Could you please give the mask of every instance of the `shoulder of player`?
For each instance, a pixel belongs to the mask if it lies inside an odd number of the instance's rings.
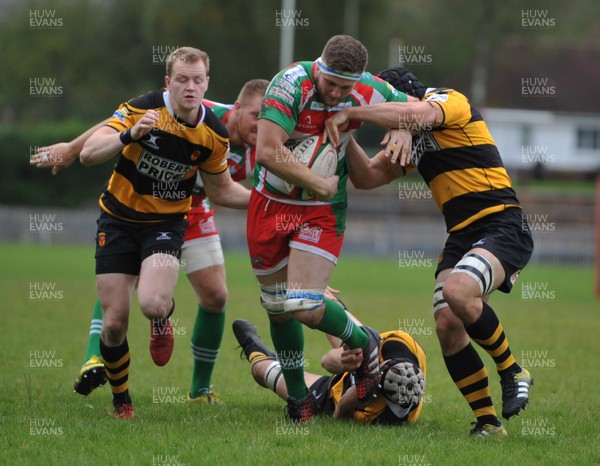
[[[303,82],[311,78],[313,62],[303,61],[299,62],[296,62],[285,68],[275,75],[275,76],[271,81],[271,86],[284,87],[286,83],[298,88],[300,88]]]
[[[235,107],[231,104],[226,104],[219,102],[214,101],[207,99],[203,99],[202,102],[205,107],[211,109],[216,116],[223,121],[226,115]]]
[[[388,344],[395,342],[400,343],[404,345],[412,346],[415,342],[414,338],[409,334],[399,329],[380,333],[381,337],[382,337],[381,348]]]
[[[130,99],[127,103],[129,107],[142,110],[155,109],[165,107],[165,103],[163,97],[164,89],[157,89],[159,90],[152,91],[146,94]]]
[[[411,338],[409,334],[403,331],[398,329],[399,330],[392,330],[384,332],[381,332],[380,335],[383,341],[385,341],[391,339],[403,339],[407,337]]]
[[[388,83],[380,78],[371,74],[370,72],[364,72],[360,79],[357,83],[354,90],[365,98],[367,102],[374,103],[379,103],[379,101],[398,101],[402,102],[406,101],[406,95],[396,89]]]
[[[450,101],[462,100],[467,101],[467,99],[465,95],[454,89],[448,88],[427,88],[424,98],[425,101],[433,102],[437,102],[444,103]]]
[[[210,108],[205,106],[205,115],[203,123],[209,128],[215,132],[216,134],[222,138],[228,138],[228,132],[225,126],[217,115]]]

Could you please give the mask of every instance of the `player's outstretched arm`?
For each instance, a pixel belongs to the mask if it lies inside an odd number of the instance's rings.
[[[200,172],[201,177],[208,197],[213,203],[226,207],[238,209],[247,209],[250,196],[250,191],[239,183],[233,181],[228,169],[218,174],[211,174]]]
[[[30,164],[38,168],[52,168],[52,175],[56,175],[61,170],[70,166],[79,155],[85,143],[89,138],[97,130],[106,125],[109,120],[108,118],[85,131],[70,142],[62,142],[38,148],[35,155],[31,157]]]
[[[350,107],[341,111],[340,113],[345,112],[345,117],[334,115],[331,124],[342,123],[346,120],[356,120],[390,129],[410,127],[410,131],[419,132],[420,130],[415,123],[422,125],[434,125],[438,119],[438,115],[443,116],[440,107],[431,103],[409,99],[412,101],[406,102],[386,102],[377,104],[362,106]]]

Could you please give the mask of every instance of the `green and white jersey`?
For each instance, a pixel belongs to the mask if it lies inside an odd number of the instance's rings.
[[[298,62],[279,72],[272,80],[263,99],[259,118],[268,119],[279,125],[289,134],[289,140],[284,144],[288,147],[294,147],[298,142],[311,136],[323,134],[325,127],[325,121],[333,113],[348,107],[376,104],[388,101],[397,102],[407,102],[406,95],[398,91],[386,82],[365,71],[350,94],[335,106],[331,107],[325,105],[316,88],[315,73],[318,67],[316,62]],[[285,187],[285,181],[257,163],[255,167],[253,182],[255,189],[267,197],[289,204],[314,205],[329,203],[345,209],[347,202],[346,184],[348,177],[348,169],[345,151],[351,135],[361,124],[357,121],[352,121],[340,136],[340,147],[338,151],[338,161],[336,174],[339,178],[338,191],[332,200],[325,202],[314,200],[302,200],[301,196],[293,197]]]

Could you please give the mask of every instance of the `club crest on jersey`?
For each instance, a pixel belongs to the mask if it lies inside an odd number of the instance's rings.
[[[181,181],[192,166],[161,157],[160,157],[145,150],[140,155],[137,165],[137,171],[159,181]]]
[[[102,232],[98,234],[97,241],[98,247],[104,247],[104,246],[106,243],[106,233]]]

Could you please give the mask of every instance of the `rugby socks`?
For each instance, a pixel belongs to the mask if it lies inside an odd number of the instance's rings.
[[[100,340],[100,350],[105,366],[107,375],[113,395],[113,403],[115,407],[121,404],[131,404],[131,399],[128,390],[128,380],[130,361],[130,354],[127,339],[125,339],[121,345],[114,347],[107,346]]]
[[[499,425],[496,412],[492,401],[488,382],[487,371],[479,355],[470,342],[467,346],[454,355],[443,357],[448,371],[454,382],[469,405],[478,421],[485,424]]]
[[[211,376],[215,365],[223,335],[225,322],[225,309],[221,312],[212,312],[202,306],[199,305],[191,341],[191,346],[193,355],[194,363],[192,382],[190,392],[190,397],[194,398],[198,396],[202,393],[208,393],[210,389]]]
[[[365,349],[369,342],[369,337],[360,327],[355,324],[345,311],[343,307],[334,301],[325,298],[325,311],[322,319],[316,328],[321,331],[339,338],[351,348],[361,348]]]
[[[495,313],[489,305],[484,302],[481,315],[477,321],[465,327],[468,335],[488,353],[493,359],[496,365],[497,372],[501,375],[508,373],[515,373],[520,371],[520,367],[517,363],[509,347],[508,341],[504,333],[503,328]]]
[[[300,400],[307,395],[307,390],[304,378],[304,338],[303,327],[301,323],[293,318],[281,323],[270,322],[271,336],[286,384],[289,397],[295,400]]]
[[[97,298],[94,308],[89,333],[87,350],[84,364],[93,356],[100,357],[100,338],[103,320],[103,310],[99,300]]]

